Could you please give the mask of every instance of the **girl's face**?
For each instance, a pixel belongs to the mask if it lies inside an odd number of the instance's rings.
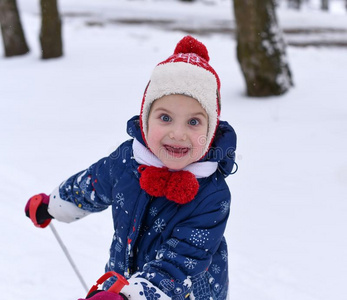
[[[206,112],[202,107],[198,101],[190,97],[182,95],[167,95],[153,102],[148,119],[147,143],[151,151],[161,160],[164,165],[170,169],[179,170],[196,161],[204,155],[203,150],[205,148],[208,125],[208,116]]]

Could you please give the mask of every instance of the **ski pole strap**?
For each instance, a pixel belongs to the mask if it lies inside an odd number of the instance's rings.
[[[129,282],[121,275],[113,271],[110,271],[106,273],[97,280],[96,285],[93,285],[89,291],[87,295],[87,297],[93,292],[97,290],[99,285],[103,283],[108,279],[113,276],[117,277],[117,281],[108,289],[109,292],[113,292],[114,293],[119,294],[121,290],[125,285],[129,285]]]
[[[41,195],[39,195],[41,194],[33,196],[30,200],[29,211],[30,218],[36,227],[43,228],[47,227],[51,221],[51,219],[48,219],[46,220],[41,224],[38,223],[36,217],[36,213],[38,208],[41,204],[43,201],[43,199]]]

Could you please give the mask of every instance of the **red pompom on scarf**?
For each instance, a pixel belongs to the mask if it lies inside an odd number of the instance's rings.
[[[145,190],[148,194],[152,196],[159,197],[165,196],[169,200],[173,201],[179,204],[185,204],[193,200],[197,193],[199,189],[199,184],[194,174],[188,171],[180,170],[182,171],[169,171],[167,167],[159,168],[151,166],[142,165],[137,169],[141,173],[140,184],[141,188]]]

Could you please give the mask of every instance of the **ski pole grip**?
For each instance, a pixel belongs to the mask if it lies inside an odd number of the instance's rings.
[[[43,228],[47,227],[51,221],[51,219],[48,219],[46,220],[41,224],[38,223],[36,217],[36,213],[38,208],[41,204],[43,201],[43,197],[39,194],[34,196],[30,199],[29,212],[30,218],[36,227]]]
[[[97,280],[96,285],[93,285],[91,289],[89,291],[87,295],[87,297],[93,292],[97,290],[99,285],[106,281],[108,279],[113,276],[117,277],[117,281],[108,289],[108,291],[114,293],[119,294],[122,289],[125,285],[129,285],[129,282],[121,275],[113,271],[110,271],[106,273]]]
[[[116,274],[117,280],[108,290],[109,292],[113,292],[114,293],[119,294],[122,289],[125,285],[129,285],[129,282],[121,275],[117,273]]]

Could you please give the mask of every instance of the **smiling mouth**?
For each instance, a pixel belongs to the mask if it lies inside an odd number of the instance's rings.
[[[172,156],[177,157],[182,157],[186,155],[188,153],[189,149],[188,147],[177,147],[168,145],[164,145],[165,150]]]

